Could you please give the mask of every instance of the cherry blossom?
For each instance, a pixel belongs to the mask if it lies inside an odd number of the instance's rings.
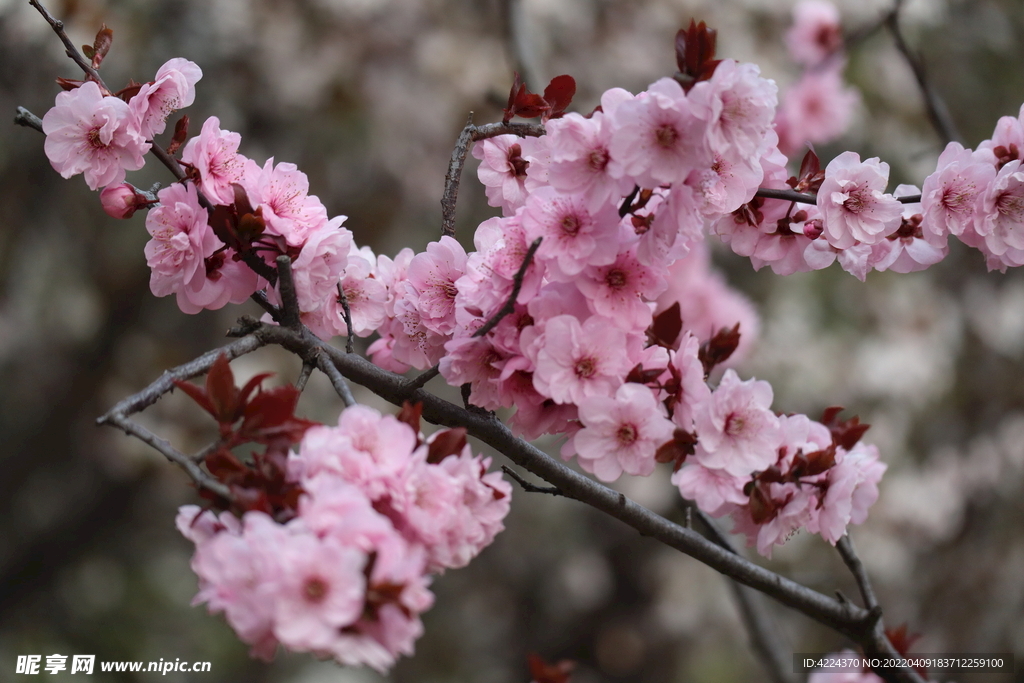
[[[767,382],[753,380],[741,381],[735,371],[728,368],[708,401],[695,408],[694,420],[698,437],[697,461],[706,467],[723,469],[735,476],[744,476],[752,472],[764,469],[775,462],[782,435],[779,420],[770,409],[773,396],[772,388]]]
[[[42,124],[45,135],[44,151],[54,169],[66,179],[83,172],[89,189],[119,184],[125,179],[125,170],[139,170],[144,164],[144,156],[150,146],[138,132],[129,105],[117,97],[104,97],[96,83],[89,80],[76,89],[59,93],[54,106],[43,117]]]
[[[822,214],[825,237],[831,245],[839,249],[849,249],[858,241],[869,245],[874,244],[899,229],[902,207],[897,200],[884,192],[888,179],[889,165],[876,158],[861,161],[859,155],[854,152],[844,152],[831,161],[825,170],[825,178],[817,194],[817,205]]]
[[[138,92],[128,103],[138,126],[138,133],[148,141],[165,130],[167,117],[174,111],[191,105],[195,98],[195,85],[202,77],[202,71],[194,62],[180,58],[174,58],[165,63],[157,72],[154,81],[142,85]]]

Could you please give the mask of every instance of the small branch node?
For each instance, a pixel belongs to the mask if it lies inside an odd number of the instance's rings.
[[[502,471],[515,481],[522,487],[524,491],[534,493],[542,493],[557,496],[566,496],[558,487],[539,487],[527,481],[513,469],[505,465],[501,466]]]

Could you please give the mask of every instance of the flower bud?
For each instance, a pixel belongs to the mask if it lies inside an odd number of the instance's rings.
[[[137,192],[133,186],[127,183],[112,185],[103,189],[100,194],[100,201],[105,212],[112,217],[122,219],[130,218],[138,208],[146,203],[146,198]]]

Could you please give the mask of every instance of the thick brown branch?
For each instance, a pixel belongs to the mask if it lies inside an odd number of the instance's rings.
[[[344,403],[346,407],[350,407],[356,403],[348,384],[338,369],[328,356],[319,349],[315,349],[314,352],[317,365],[328,377],[337,393]]]
[[[291,268],[291,259],[286,255],[280,255],[276,259],[279,281],[279,290],[282,302],[281,309],[282,318],[281,324],[294,329],[301,328],[300,310]]]

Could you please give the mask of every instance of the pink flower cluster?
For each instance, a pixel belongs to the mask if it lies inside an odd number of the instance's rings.
[[[83,172],[91,190],[123,182],[126,170],[139,170],[144,164],[144,156],[154,135],[162,133],[171,112],[192,104],[195,96],[195,84],[203,75],[198,66],[187,60],[176,58],[169,61],[159,69],[154,80],[141,86],[137,93],[126,101],[103,90],[96,82],[86,81],[76,88],[57,94],[55,105],[43,118],[43,129],[46,136],[44,150],[53,167],[66,179]]]
[[[292,651],[306,651],[350,665],[368,665],[384,673],[400,654],[410,654],[423,628],[419,615],[432,605],[429,574],[465,565],[502,530],[512,488],[496,473],[487,473],[488,459],[471,455],[468,445],[445,457],[433,444],[452,432],[440,432],[425,443],[410,425],[362,406],[353,406],[342,413],[337,427],[319,426],[308,430],[297,453],[289,459],[289,479],[302,487],[297,516],[282,524],[263,512],[249,511],[240,519],[227,512],[216,515],[192,505],[180,508],[177,528],[197,546],[191,565],[201,584],[194,603],[206,603],[212,613],[222,613],[241,639],[252,646],[253,654],[269,660],[280,643]]]

